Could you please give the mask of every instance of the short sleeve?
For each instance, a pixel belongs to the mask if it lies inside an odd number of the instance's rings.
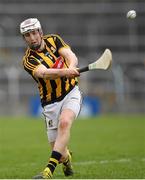
[[[60,36],[56,35],[54,37],[54,41],[58,49],[65,47],[66,48],[70,48],[68,44],[66,44],[62,38]]]

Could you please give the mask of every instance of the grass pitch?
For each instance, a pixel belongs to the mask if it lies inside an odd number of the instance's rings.
[[[73,161],[75,173],[72,179],[117,179],[121,178],[128,179],[140,179],[145,178],[145,116],[143,115],[126,116],[120,115],[98,116],[94,118],[83,119],[79,119],[74,123],[71,134],[70,147],[73,153]],[[41,119],[36,119],[28,117],[13,118],[9,117],[1,117],[0,120],[0,179],[30,179],[44,168],[47,163],[47,160],[50,154],[50,149],[47,140],[44,121]],[[65,178],[62,172],[61,165],[59,165],[54,174],[54,178],[61,179]]]

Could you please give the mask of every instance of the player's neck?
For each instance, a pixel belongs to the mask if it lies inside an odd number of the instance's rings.
[[[44,40],[42,38],[42,42],[40,48],[36,51],[40,52],[44,50],[45,49],[45,45],[46,45]]]

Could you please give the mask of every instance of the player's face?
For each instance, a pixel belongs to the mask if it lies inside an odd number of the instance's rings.
[[[38,50],[40,48],[42,41],[42,37],[41,33],[37,30],[33,30],[33,31],[28,32],[24,34],[24,37],[29,47],[34,50]]]

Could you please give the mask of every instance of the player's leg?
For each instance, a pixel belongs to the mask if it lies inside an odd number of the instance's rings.
[[[73,111],[75,115],[74,119],[77,118],[78,114],[79,114],[82,102],[82,97],[80,92],[78,88],[79,87],[75,87],[72,92],[68,94],[69,95],[65,98],[65,102],[62,108],[63,109],[68,109]],[[68,149],[67,147],[65,151],[66,153],[67,151],[67,156],[65,155],[62,161],[63,161],[62,165],[63,171],[65,176],[69,176],[73,175],[74,171],[73,173],[72,158],[72,154]],[[70,134],[70,131],[69,132]]]
[[[70,150],[66,147],[64,152],[63,153],[61,158],[59,162],[61,165],[62,163],[62,168],[65,176],[71,176],[75,173],[73,172],[72,159],[72,152],[70,152]],[[50,142],[51,147],[52,151],[54,147],[54,143],[56,142],[52,142],[51,144]]]
[[[62,156],[59,162],[59,163],[63,163],[68,157],[69,152],[69,148],[68,150],[67,146],[62,154]],[[55,142],[56,141],[50,143],[50,144],[52,151],[54,148],[54,146]]]
[[[77,86],[67,95],[66,96],[62,102],[61,108],[61,112],[59,117],[59,121],[57,127],[57,132],[55,141],[53,150],[56,151],[57,151],[63,155],[64,156],[65,156],[64,152],[68,154],[66,151],[67,151],[67,147],[69,140],[70,136],[70,132],[72,125],[73,121],[75,120],[78,115],[79,114],[82,102],[82,97],[78,87]]]
[[[63,103],[61,108],[62,110],[60,114],[58,126],[56,139],[54,145],[53,151],[58,152],[61,154],[62,154],[62,156],[60,160],[61,162],[63,159],[63,171],[66,176],[72,175],[73,173],[71,161],[71,155],[67,148],[69,142],[70,136],[70,132],[72,125],[73,121],[75,120],[78,115],[80,111],[82,99],[81,94],[78,88],[79,87],[76,87],[64,98]]]
[[[68,109],[64,109],[61,113],[59,121],[58,129],[57,133],[57,137],[54,145],[54,151],[57,151],[61,153],[62,154],[65,150],[65,149],[67,146],[69,141],[70,135],[70,130],[73,122],[75,118],[75,114],[72,110]]]
[[[52,178],[54,170],[61,160],[62,156],[66,160],[68,156],[67,147],[68,142],[69,140],[70,134],[70,130],[73,122],[75,118],[75,114],[72,110],[68,109],[64,109],[61,113],[59,120],[58,129],[49,129],[48,133],[50,144],[51,142],[52,151],[51,155],[49,159],[49,161],[46,167],[43,171],[42,176],[43,174],[43,178]],[[50,127],[50,122],[49,125]],[[52,127],[52,124],[51,125]]]
[[[59,126],[58,123],[61,124],[58,121],[60,114],[60,120],[61,118],[65,120],[63,117],[63,114],[65,113],[61,113],[62,115],[61,117],[60,112],[60,110],[62,106],[62,102],[60,102],[53,105],[50,105],[46,107],[44,112],[46,116],[46,124],[47,130],[48,140],[51,146],[52,150],[52,152],[47,165],[45,169],[43,171],[41,176],[42,176],[41,178],[52,178],[53,174],[54,171],[57,165],[61,162],[67,159],[68,155],[68,152],[66,144],[65,145],[62,152],[59,148],[57,149],[53,148],[55,147],[56,140],[58,136],[58,131],[57,127]],[[70,117],[70,115],[68,115],[66,116]],[[69,122],[70,126],[72,125]],[[62,122],[61,125],[62,127]],[[61,136],[63,137],[62,134]],[[40,178],[40,176],[38,177]],[[64,142],[63,143],[64,145]]]
[[[54,146],[53,150],[59,152],[63,155],[60,161],[63,162],[63,171],[66,177],[67,176],[73,175],[73,170],[71,162],[71,156],[67,148],[68,142],[69,142],[70,134],[71,127],[73,122],[75,118],[75,115],[73,111],[69,109],[64,109],[61,114],[60,117],[58,128],[57,137]]]
[[[49,136],[48,140],[51,148],[51,152],[52,152],[47,165],[40,174],[33,177],[35,179],[51,179],[53,177],[53,173],[56,167],[59,163],[61,158],[61,154],[58,152],[53,151],[53,146],[54,148],[55,141],[57,134],[57,130],[56,128],[54,129],[49,129],[49,131],[47,131],[48,136]]]
[[[69,147],[66,147],[64,152],[63,153],[61,158],[59,162],[61,165],[62,163],[62,169],[64,173],[65,176],[71,176],[75,173],[73,172],[72,159],[72,152],[69,152],[71,151],[67,148]],[[51,143],[50,142],[51,148],[53,151],[54,145],[55,142]]]
[[[73,122],[79,113],[81,104],[81,95],[77,87],[72,92],[70,92],[62,102],[56,103],[55,104],[46,106],[44,110],[44,114],[46,118],[46,124],[49,142],[50,142],[52,146],[53,143],[53,149],[47,166],[44,170],[42,174],[42,178],[52,178],[53,173],[58,163],[63,161],[63,170],[65,175],[71,175],[72,168],[71,163],[71,156],[67,148],[67,145],[69,140],[70,134],[70,130]],[[58,117],[62,108],[62,111],[60,116],[58,119]],[[59,123],[58,125],[58,120],[59,118]],[[63,108],[62,104],[64,104]],[[37,178],[41,178],[40,176]],[[58,126],[58,131],[57,129]]]
[[[61,158],[61,153],[53,151],[54,144],[57,136],[57,129],[59,116],[61,108],[61,102],[55,103],[48,105],[46,105],[43,109],[43,114],[45,118],[46,129],[47,131],[48,140],[50,144],[52,151],[47,165],[44,169],[40,175],[33,177],[36,179],[47,179],[52,178],[53,174],[53,173]]]

